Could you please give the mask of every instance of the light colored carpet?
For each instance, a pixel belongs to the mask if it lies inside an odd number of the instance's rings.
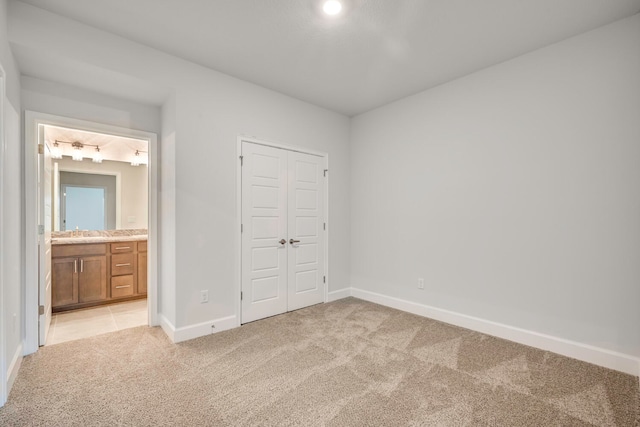
[[[83,426],[104,425],[161,426],[316,425],[339,426],[631,426],[638,421],[638,378],[356,299],[350,298],[259,321],[231,330],[175,345],[157,328],[141,327],[42,348],[36,354],[26,357],[6,406],[0,409],[0,426]]]

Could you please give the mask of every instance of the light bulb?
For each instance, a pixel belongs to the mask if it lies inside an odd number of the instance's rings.
[[[51,158],[54,159],[62,159],[62,152],[58,143],[56,142],[54,142],[53,146],[51,149]]]
[[[82,161],[83,159],[83,157],[82,152],[80,147],[74,147],[74,149],[72,152],[72,160],[77,161]]]
[[[340,13],[342,9],[342,5],[340,1],[336,0],[328,0],[324,2],[323,7],[323,11],[328,15],[336,15]]]
[[[140,154],[138,150],[136,150],[135,154],[132,161],[131,162],[131,166],[139,166],[140,164]]]
[[[103,158],[99,148],[97,146],[92,161],[95,163],[102,163]]]

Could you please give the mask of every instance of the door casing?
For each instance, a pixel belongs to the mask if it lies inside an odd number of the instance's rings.
[[[314,150],[303,147],[289,145],[241,135],[237,138],[236,179],[237,186],[236,195],[237,204],[236,207],[236,228],[237,232],[236,269],[236,326],[242,325],[242,303],[241,299],[242,281],[242,235],[241,231],[242,221],[242,169],[241,165],[242,149],[242,143],[246,142],[303,153],[324,157],[326,167],[325,172],[326,178],[324,182],[324,216],[326,223],[326,231],[324,234],[324,273],[326,280],[324,291],[324,302],[328,302],[328,291],[330,283],[329,258],[329,235],[330,231],[329,206],[329,180],[330,176],[329,171],[329,157],[328,153]]]
[[[147,140],[149,144],[148,187],[148,211],[149,215],[148,228],[148,321],[150,326],[158,326],[157,270],[158,202],[158,150],[157,135],[153,133],[88,121],[26,110],[25,115],[25,131],[24,135],[25,159],[25,304],[24,308],[25,324],[24,353],[26,355],[36,352],[39,347],[39,293],[38,254],[39,250],[38,221],[39,216],[38,207],[37,174],[38,160],[37,147],[39,140],[39,125],[48,125],[71,128],[94,132]]]
[[[2,205],[4,207],[4,193],[3,189],[4,181],[5,137],[4,109],[5,97],[5,73],[0,63],[0,304],[4,304],[4,282],[3,278],[4,272],[4,258],[2,254],[4,253],[4,222]],[[0,319],[0,406],[4,405],[7,399],[8,392],[6,371],[7,365],[6,355],[4,310],[1,310]]]

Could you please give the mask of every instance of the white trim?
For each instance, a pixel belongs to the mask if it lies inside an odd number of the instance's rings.
[[[325,167],[329,170],[329,153],[322,152],[300,147],[268,141],[250,136],[239,135],[237,138],[236,175],[236,229],[238,232],[236,242],[237,247],[236,258],[236,284],[235,288],[236,294],[236,316],[237,326],[241,326],[242,304],[240,297],[242,288],[242,234],[240,233],[242,221],[242,168],[240,158],[242,155],[242,141],[306,154],[314,155],[325,159]],[[330,282],[329,269],[329,175],[328,173],[324,183],[325,187],[324,196],[324,219],[327,225],[324,237],[325,241],[324,272],[326,279],[326,283],[324,283],[324,302],[329,302],[329,293],[328,291]]]
[[[352,292],[352,288],[344,288],[339,290],[333,291],[328,293],[327,302],[331,302],[349,297],[352,295],[351,290]]]
[[[172,342],[175,342],[175,327],[163,314],[159,314],[158,317],[160,326],[165,333]]]
[[[183,327],[176,328],[174,332],[173,342],[177,343],[220,332],[231,329],[236,328],[237,319],[235,315],[222,318]]]
[[[259,139],[255,137],[249,136],[240,135],[238,138],[239,144],[243,141],[266,146],[283,149],[296,152],[313,155],[320,157],[324,157],[328,159],[328,153],[305,148],[305,147],[294,146],[273,141],[269,141],[264,139]]]
[[[62,167],[58,167],[59,172],[68,172],[84,174],[100,175],[115,176],[116,180],[116,212],[115,225],[116,229],[120,229],[122,224],[121,219],[121,209],[122,189],[121,185],[122,183],[121,172],[117,171],[111,171],[99,169],[88,171],[90,170],[74,167]],[[59,165],[58,161],[55,163]]]
[[[329,263],[329,238],[330,232],[329,209],[329,181],[330,177],[329,168],[329,157],[327,153],[325,157],[325,165],[327,172],[325,177],[324,206],[324,221],[327,227],[323,230],[325,239],[324,252],[324,274],[326,278],[324,285],[324,301],[325,303],[329,301],[329,288],[330,284]]]
[[[561,338],[503,324],[459,313],[384,295],[355,288],[351,288],[351,295],[360,299],[451,324],[537,348],[580,360],[636,376],[640,375],[640,359],[632,356]]]
[[[236,228],[237,232],[236,247],[236,278],[235,291],[236,297],[234,298],[235,303],[236,323],[237,327],[241,326],[242,306],[242,302],[240,297],[242,289],[242,233],[240,232],[242,225],[242,167],[241,162],[243,137],[241,136],[237,138],[236,173]]]
[[[237,326],[237,316],[234,315],[221,318],[183,327],[176,328],[164,315],[160,314],[160,325],[169,338],[173,343],[177,343],[224,331],[238,327]]]
[[[7,372],[7,389],[10,391],[17,377],[23,358],[22,354],[23,352],[23,348],[22,344],[19,344],[13,356]]]
[[[3,268],[5,251],[4,248],[4,219],[3,215],[4,197],[4,174],[5,172],[4,163],[6,155],[5,144],[5,122],[4,118],[5,88],[5,72],[0,63],[0,407],[4,405],[8,396],[8,391],[6,373],[6,353],[4,311],[4,266]]]
[[[148,322],[150,326],[156,326],[158,321],[157,286],[157,250],[158,219],[157,204],[158,189],[157,184],[157,154],[158,148],[157,135],[153,133],[66,117],[25,110],[25,133],[24,138],[25,160],[25,325],[24,354],[30,354],[38,350],[38,298],[39,294],[38,273],[38,242],[37,227],[38,223],[37,200],[37,157],[38,125],[46,125],[73,128],[91,132],[102,133],[131,138],[147,140],[149,144],[148,185],[148,255],[149,259],[148,272]]]

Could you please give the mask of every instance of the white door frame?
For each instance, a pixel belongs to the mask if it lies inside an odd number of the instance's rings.
[[[236,209],[237,213],[236,218],[237,241],[236,290],[236,326],[241,326],[242,322],[242,304],[241,300],[242,280],[242,236],[241,232],[242,220],[242,167],[241,163],[242,149],[242,142],[247,142],[292,151],[324,157],[326,161],[326,175],[324,197],[324,216],[326,224],[326,230],[324,234],[324,266],[326,281],[324,288],[324,303],[328,302],[328,290],[330,281],[329,270],[329,241],[330,223],[328,214],[329,212],[329,157],[328,153],[314,150],[302,147],[267,141],[253,137],[240,135],[237,139],[236,188],[237,186],[236,198],[237,202]]]
[[[3,188],[4,182],[4,161],[6,154],[4,110],[5,96],[5,85],[6,75],[0,63],[0,304],[4,304],[4,255],[5,251],[4,244],[4,220],[3,216],[4,196]],[[7,368],[5,334],[4,309],[0,306],[0,406],[4,405],[7,399]]]
[[[24,355],[35,353],[39,349],[38,330],[38,294],[39,290],[38,267],[38,254],[37,169],[38,126],[43,125],[51,125],[138,139],[147,140],[149,144],[148,187],[148,253],[149,260],[148,269],[148,321],[150,326],[158,326],[157,259],[158,188],[157,184],[158,172],[158,150],[157,135],[153,133],[77,119],[25,110],[25,268],[25,332]]]

